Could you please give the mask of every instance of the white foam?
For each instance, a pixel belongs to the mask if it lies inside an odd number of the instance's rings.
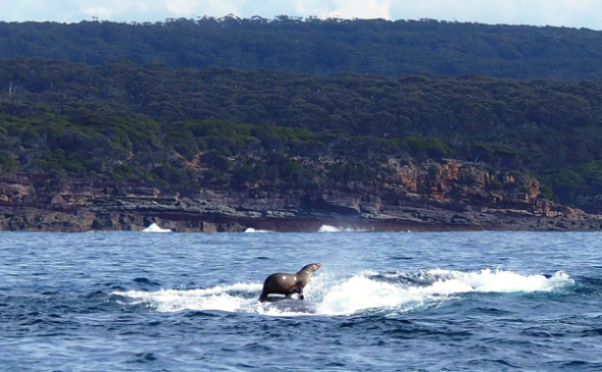
[[[573,283],[567,274],[558,271],[554,276],[547,278],[543,275],[522,275],[509,271],[495,270],[485,269],[478,272],[466,273],[455,273],[449,272],[454,278],[449,282],[459,282],[470,286],[472,291],[481,292],[498,292],[502,293],[517,292],[530,292],[541,291],[548,292],[567,283]]]
[[[206,289],[174,290],[162,290],[155,292],[134,291],[120,292],[113,292],[112,294],[123,296],[138,300],[136,303],[148,302],[155,307],[158,312],[173,312],[185,310],[217,310],[233,312],[243,310],[257,301],[257,297],[253,294],[262,290],[262,284],[254,284],[238,283],[230,286],[218,286]],[[253,293],[252,298],[242,296],[241,293]]]
[[[339,232],[342,230],[338,228],[330,225],[323,225],[319,228],[318,232]]]
[[[364,230],[349,228],[351,227],[343,228],[337,227],[329,225],[323,225],[319,228],[318,232],[324,232],[328,233],[333,232],[355,232],[364,231]]]
[[[440,270],[432,270],[422,274],[412,276],[425,285],[405,284],[403,280],[395,282],[372,279],[373,273],[365,272],[354,276],[333,286],[324,285],[317,279],[313,289],[319,299],[317,306],[317,314],[328,315],[348,315],[366,310],[409,311],[423,306],[434,305],[448,300],[459,294],[474,292],[496,292],[501,293],[524,292],[549,292],[574,283],[566,273],[558,272],[550,278],[540,275],[523,275],[508,271],[484,269],[479,271],[466,273],[454,271]],[[385,275],[391,278],[408,276],[401,273],[396,275]]]
[[[156,223],[154,223],[141,231],[143,232],[160,232],[158,233],[172,232],[172,230],[170,229],[163,229],[159,227]]]
[[[434,306],[454,298],[463,293],[484,292],[512,293],[517,292],[550,292],[575,283],[566,273],[558,272],[548,279],[543,275],[523,275],[509,271],[484,269],[476,272],[463,272],[443,270],[434,270],[418,273],[401,273],[376,276],[374,272],[367,271],[342,278],[331,273],[315,274],[305,290],[305,297],[312,305],[314,315],[350,315],[365,311],[394,312],[405,312],[429,306]],[[252,312],[275,316],[308,315],[306,311],[298,312],[266,303],[262,304],[257,301],[263,285],[256,283],[238,283],[228,286],[219,286],[206,289],[182,290],[163,290],[155,292],[130,291],[113,293],[142,302],[147,302],[161,312],[169,312],[185,310],[218,310],[232,312]]]
[[[248,228],[243,232],[248,233],[264,233],[271,232],[268,230],[257,230],[253,228]]]
[[[321,295],[322,299],[317,306],[317,312],[324,315],[349,315],[363,310],[372,309],[390,309],[408,302],[420,300],[420,296],[414,296],[406,290],[399,286],[388,283],[375,281],[363,276],[355,276],[340,284],[330,288],[325,288]]]

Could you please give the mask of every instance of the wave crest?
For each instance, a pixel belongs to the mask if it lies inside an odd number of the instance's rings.
[[[367,311],[377,311],[382,313],[405,312],[420,308],[433,306],[452,299],[462,294],[478,292],[513,293],[550,292],[574,284],[574,280],[565,273],[559,271],[549,278],[543,275],[523,275],[509,271],[485,269],[473,272],[464,272],[435,269],[424,272],[412,273],[401,272],[380,274],[368,270],[351,276],[342,277],[328,273],[314,276],[305,290],[306,298],[311,307],[289,306],[276,303],[259,303],[257,299],[263,286],[258,283],[240,283],[203,289],[179,290],[175,289],[152,292],[135,291],[117,292],[112,293],[131,299],[134,304],[145,302],[162,312],[170,312],[186,310],[215,310],[231,312],[251,312],[277,316],[286,315],[306,315],[310,313],[317,315],[350,315]]]

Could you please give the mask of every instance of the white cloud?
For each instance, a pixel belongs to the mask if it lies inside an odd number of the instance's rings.
[[[113,14],[111,10],[105,7],[101,6],[98,7],[93,7],[82,9],[82,13],[86,14],[89,17],[87,18],[96,17],[100,19],[111,19]]]
[[[348,19],[353,18],[379,18],[390,19],[391,0],[334,0],[336,8],[327,16],[335,16]]]
[[[316,16],[321,13],[328,11],[328,2],[320,0],[297,0],[293,2],[293,8],[296,14],[307,16],[312,15]]]
[[[219,17],[232,14],[240,16],[242,15],[241,9],[245,0],[171,0],[166,2],[166,6],[165,7],[172,15],[190,18],[194,16],[201,16],[206,15]]]
[[[395,19],[419,19],[426,18],[451,21],[455,20],[463,22],[486,22],[487,19],[495,20],[496,19],[515,18],[518,12],[519,2],[514,0],[501,1],[461,0],[432,0],[428,1],[417,2],[413,4],[407,1],[396,1],[391,10],[392,14]],[[502,23],[500,22],[488,22],[491,23]]]
[[[574,27],[587,27],[597,29],[602,29],[602,13],[598,12],[599,1],[591,0],[461,0],[435,0],[416,2],[398,0],[391,6],[391,14],[394,19],[413,19],[428,18],[451,21],[456,20],[460,22],[473,22],[493,24],[523,24],[544,26],[548,25]]]
[[[292,2],[292,9],[295,15],[307,17],[310,16],[317,16],[321,18],[336,17],[349,19],[356,18],[378,18],[391,19],[390,12],[392,0],[296,0]]]

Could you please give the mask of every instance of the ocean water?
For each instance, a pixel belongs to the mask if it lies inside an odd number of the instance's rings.
[[[0,371],[602,371],[602,235],[598,233],[550,233],[506,232],[386,233],[347,231],[325,226],[315,233],[276,233],[251,230],[247,233],[194,234],[127,232],[68,234],[0,232]],[[305,289],[306,300],[257,302],[265,277],[274,272],[295,272],[312,261],[323,263]]]

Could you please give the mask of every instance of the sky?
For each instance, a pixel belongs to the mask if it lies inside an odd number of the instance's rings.
[[[255,16],[271,19],[278,15],[284,15],[304,17],[315,16],[322,18],[335,17],[348,19],[357,18],[382,18],[391,20],[428,18],[440,20],[494,24],[522,24],[542,26],[549,25],[602,30],[602,1],[598,0],[0,0],[0,21],[39,21],[76,22],[95,19],[122,22],[148,22],[163,21],[168,18],[195,18],[204,16],[221,17],[231,14],[244,18]]]

